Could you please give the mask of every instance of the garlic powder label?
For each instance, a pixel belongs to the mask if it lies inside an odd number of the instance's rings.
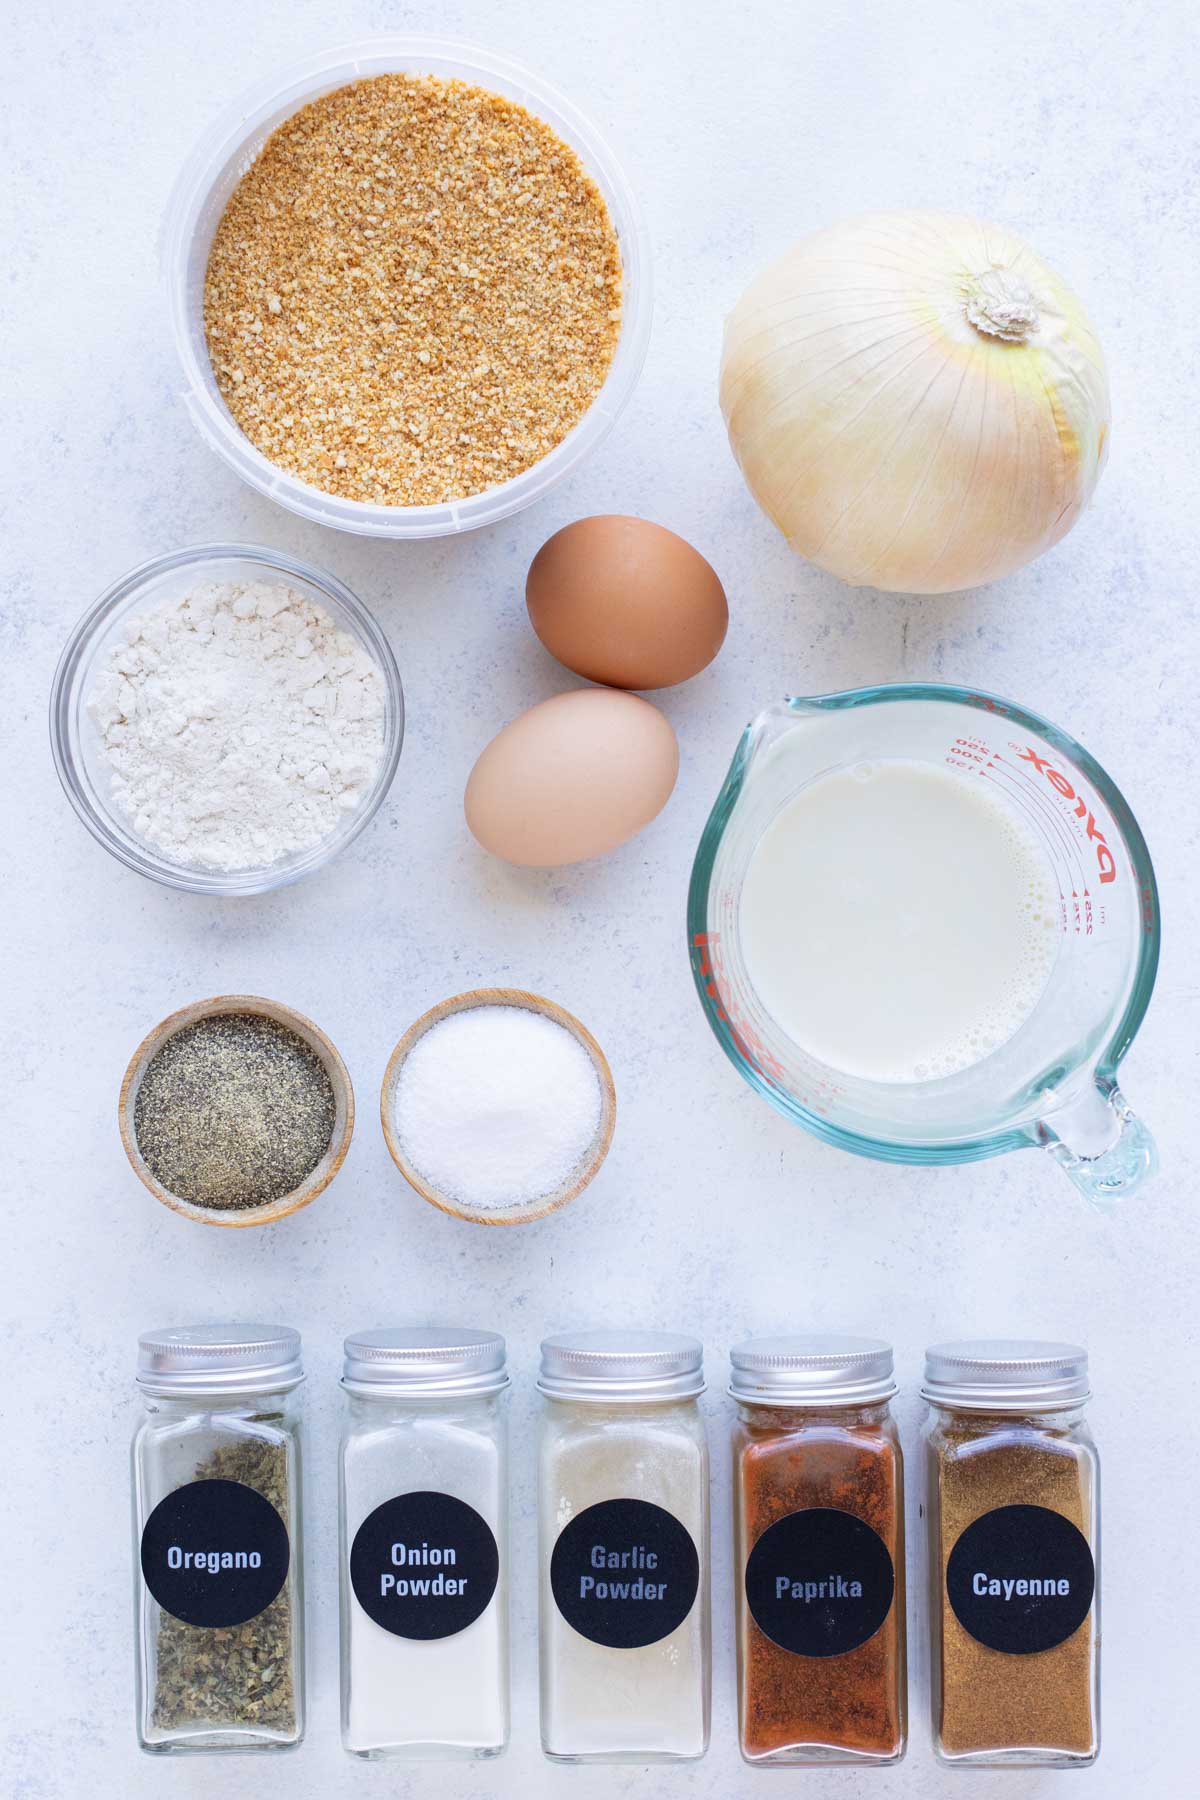
[[[684,1525],[666,1509],[640,1499],[614,1498],[588,1507],[569,1521],[554,1544],[549,1578],[555,1602],[566,1622],[591,1642],[617,1648],[637,1648],[658,1642],[675,1631],[693,1609],[699,1586],[699,1559],[696,1545]]]

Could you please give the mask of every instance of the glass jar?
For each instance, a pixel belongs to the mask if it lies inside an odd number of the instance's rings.
[[[289,1327],[237,1326],[160,1329],[140,1337],[137,1381],[147,1410],[133,1440],[134,1546],[139,1743],[149,1752],[281,1750],[298,1744],[305,1728],[299,1426],[300,1338]]]
[[[742,1756],[753,1765],[898,1763],[906,1749],[906,1669],[902,1455],[889,1403],[895,1392],[891,1346],[863,1337],[785,1337],[752,1339],[731,1351],[731,1394],[739,1404],[733,1449],[739,1732]]]
[[[672,1761],[699,1758],[707,1748],[710,1715],[709,1472],[707,1440],[697,1400],[703,1390],[702,1345],[694,1338],[659,1332],[582,1331],[547,1338],[543,1345],[539,1388],[545,1399],[539,1452],[541,1721],[543,1750],[552,1761]]]
[[[507,1744],[509,1724],[506,1372],[504,1339],[493,1332],[431,1327],[361,1332],[346,1339],[343,1385],[346,1399],[340,1458],[342,1739],[346,1751],[364,1758],[490,1758]]]
[[[1098,1456],[1083,1416],[1089,1394],[1087,1352],[1067,1344],[1005,1340],[942,1344],[927,1351],[924,1394],[931,1407],[925,1432],[927,1513],[930,1548],[931,1689],[935,1746],[940,1760],[953,1765],[1067,1767],[1093,1763],[1099,1750]]]

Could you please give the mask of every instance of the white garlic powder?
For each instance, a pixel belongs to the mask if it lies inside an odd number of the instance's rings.
[[[311,598],[280,581],[201,582],[182,596],[130,620],[122,636],[108,649],[87,704],[111,779],[111,800],[149,847],[176,863],[217,871],[264,867],[319,844],[365,799],[383,754],[386,695],[382,673],[372,657]]]

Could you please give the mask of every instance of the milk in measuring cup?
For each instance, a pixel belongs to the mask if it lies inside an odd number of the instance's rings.
[[[781,1029],[804,1051],[840,1072],[874,1081],[912,1082],[942,1078],[980,1061],[1015,1033],[1035,1006],[1047,982],[1060,940],[1057,885],[1036,837],[987,781],[928,763],[896,759],[843,767],[821,776],[788,802],[765,830],[751,858],[740,902],[740,941],[750,981]]]

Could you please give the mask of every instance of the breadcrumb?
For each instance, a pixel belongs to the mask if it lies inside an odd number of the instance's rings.
[[[604,198],[577,156],[548,125],[511,100],[465,83],[423,75],[389,74],[346,85],[308,104],[278,127],[230,197],[214,237],[204,285],[208,350],[220,392],[240,430],[274,464],[325,492],[358,501],[398,506],[443,503],[483,492],[529,468],[559,444],[596,399],[615,354],[623,311],[619,243]]]

